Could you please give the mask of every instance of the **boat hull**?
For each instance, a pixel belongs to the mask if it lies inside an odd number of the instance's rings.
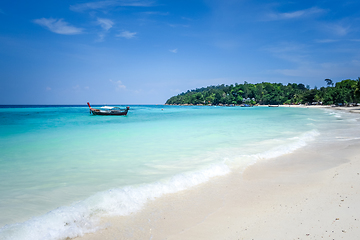
[[[101,110],[99,111],[91,110],[92,114],[95,115],[110,115],[119,116],[123,116],[127,115],[128,111],[129,110],[119,111],[101,111]]]
[[[124,108],[126,109],[121,109],[117,107],[108,107],[106,108],[111,108],[106,110],[93,108],[91,107],[89,101],[87,104],[90,110],[90,114],[92,113],[94,115],[101,115],[118,116],[123,116],[127,115],[128,112],[130,108],[128,107]]]

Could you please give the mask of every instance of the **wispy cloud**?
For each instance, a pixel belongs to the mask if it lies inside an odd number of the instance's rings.
[[[313,62],[305,65],[300,65],[292,69],[281,69],[273,70],[273,73],[277,73],[287,77],[294,77],[307,78],[312,79],[310,78],[324,79],[324,76],[330,76],[342,78],[345,76],[353,75],[355,76],[359,72],[355,70],[356,68],[356,61],[347,61],[349,62],[337,63],[317,63]]]
[[[319,39],[315,40],[315,42],[320,43],[330,43],[337,42],[340,40],[332,39]]]
[[[97,24],[101,26],[105,31],[107,31],[111,28],[113,27],[114,23],[112,20],[108,19],[101,18],[97,18]]]
[[[85,90],[89,90],[90,89],[89,86],[87,86],[83,87],[78,84],[73,86],[72,85],[72,89],[77,92],[79,92]]]
[[[178,51],[177,47],[176,49],[168,50],[173,53],[177,53]]]
[[[293,54],[297,52],[301,52],[305,50],[307,46],[303,44],[299,43],[287,42],[283,42],[277,45],[266,48],[264,49],[274,54],[284,53],[288,53]]]
[[[319,14],[325,12],[325,11],[326,10],[315,7],[313,7],[308,9],[290,12],[280,13],[272,13],[268,14],[265,20],[269,21],[282,20],[293,19],[311,16],[312,15]]]
[[[113,81],[111,78],[109,81],[116,86],[116,90],[126,89],[126,86],[121,82],[123,81],[118,80],[120,81]]]
[[[91,2],[79,4],[72,5],[70,6],[70,10],[75,11],[79,11],[79,12],[83,11],[92,10],[106,9],[107,8],[120,6],[139,7],[148,7],[153,5],[153,1],[139,0],[111,0],[107,1],[103,1]]]
[[[149,11],[147,12],[143,12],[143,14],[152,15],[160,15],[165,16],[169,15],[169,12],[159,12],[153,11]]]
[[[193,21],[193,19],[186,17],[180,17],[183,19],[189,21]]]
[[[129,39],[134,38],[137,33],[135,32],[124,31],[116,35],[116,37],[121,37]]]
[[[42,19],[35,19],[34,22],[35,23],[40,25],[46,28],[55,33],[68,35],[79,34],[83,32],[83,29],[75,27],[70,25],[62,19],[44,18],[40,18]]]
[[[108,19],[101,18],[97,18],[96,24],[101,26],[101,27],[103,30],[102,31],[98,33],[98,40],[97,38],[96,42],[103,42],[105,38],[107,32],[113,27],[114,23],[112,20]]]
[[[325,26],[325,30],[326,29],[332,33],[339,36],[344,36],[348,34],[351,30],[349,26],[344,26],[341,24],[329,24]]]
[[[226,50],[233,50],[239,47],[239,41],[232,39],[225,39],[227,40],[222,39],[221,40],[217,40],[213,42],[213,45],[218,48]]]
[[[105,38],[106,35],[103,33],[99,33],[98,35],[98,39],[94,40],[97,42],[103,42]]]
[[[308,59],[310,54],[309,46],[304,44],[293,42],[282,42],[280,44],[266,48],[263,49],[267,51],[277,58],[279,58],[289,62],[298,64],[305,65],[309,63]]]

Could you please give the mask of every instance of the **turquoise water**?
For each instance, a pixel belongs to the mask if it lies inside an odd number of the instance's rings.
[[[0,108],[0,238],[9,239],[28,239],[29,234],[35,239],[57,239],[67,237],[73,237],[90,230],[98,217],[106,215],[126,215],[140,210],[147,201],[168,193],[180,191],[209,180],[213,177],[227,174],[232,171],[241,171],[248,165],[262,159],[268,159],[289,153],[316,140],[333,138],[346,139],[354,135],[352,128],[359,129],[358,115],[319,109],[252,107],[254,108],[193,106],[132,106],[127,116],[91,116],[87,107],[83,106],[73,107],[34,107]]]

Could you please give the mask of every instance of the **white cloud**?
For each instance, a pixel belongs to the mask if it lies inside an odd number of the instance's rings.
[[[315,40],[315,42],[320,43],[329,43],[338,42],[338,40],[334,39],[317,39],[319,40]]]
[[[321,13],[323,13],[325,10],[315,7],[313,7],[308,9],[291,12],[281,13],[269,13],[266,20],[272,21],[273,20],[280,20],[293,19],[298,18],[305,17],[316,14]]]
[[[118,81],[113,81],[111,78],[109,81],[116,86],[116,90],[125,89],[126,87],[120,80]]]
[[[114,22],[109,19],[97,18],[97,24],[101,26],[105,31],[107,31],[111,28],[113,27],[114,23]]]
[[[150,1],[128,0],[109,0],[107,1],[90,2],[86,3],[73,5],[70,6],[70,10],[75,11],[82,11],[91,10],[104,9],[118,6],[145,7],[151,6],[154,4]]]
[[[83,29],[75,27],[70,25],[66,22],[63,21],[63,19],[43,18],[39,19],[35,19],[34,22],[35,23],[47,28],[51,31],[55,33],[69,35],[78,34],[82,33]]]
[[[320,43],[330,43],[342,41],[344,42],[348,41],[346,42],[360,42],[360,39],[340,39],[342,40],[338,39],[319,39],[315,40],[315,42]]]
[[[177,53],[178,49],[171,49],[173,50],[168,50],[173,53]]]
[[[169,12],[161,12],[149,11],[147,12],[143,12],[144,14],[151,15],[160,15],[165,16],[169,15]]]
[[[121,37],[129,39],[134,38],[137,33],[135,32],[124,31],[116,35],[116,37]]]
[[[50,87],[46,87],[46,91],[51,91],[51,88]]]
[[[96,41],[96,42],[100,42],[104,41],[106,34],[109,30],[109,29],[113,27],[114,23],[112,20],[108,19],[101,18],[97,18],[97,20],[96,24],[102,26],[100,27],[104,30],[98,34],[98,38],[99,37]]]
[[[186,17],[180,17],[183,19],[189,21],[193,21],[193,19]]]
[[[231,39],[228,39],[224,40],[220,40],[214,41],[213,45],[219,48],[227,50],[232,50],[238,48],[240,44],[239,43],[238,41]]]
[[[105,34],[103,33],[99,33],[98,35],[98,39],[94,41],[99,42],[103,42],[105,38]]]
[[[331,32],[336,35],[343,36],[347,35],[350,31],[350,27],[344,27],[343,25],[339,24],[329,24],[331,25],[327,25],[326,28]]]

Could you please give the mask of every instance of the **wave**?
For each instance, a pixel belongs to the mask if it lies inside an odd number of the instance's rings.
[[[282,145],[274,148],[268,151],[258,154],[253,155],[253,157],[257,160],[266,159],[270,159],[294,152],[294,151],[306,146],[309,142],[315,140],[316,137],[320,135],[320,133],[316,130],[311,130],[313,131],[306,132],[301,135],[298,137],[296,137],[288,139],[288,140],[292,142],[292,143]]]
[[[112,189],[98,193],[82,201],[80,201],[69,206],[60,207],[41,216],[34,217],[25,222],[7,225],[0,229],[0,238],[6,240],[15,239],[19,240],[32,239],[47,239],[51,240],[68,238],[72,238],[99,230],[98,224],[100,217],[107,216],[125,216],[139,211],[149,202],[166,194],[179,192],[208,181],[213,177],[227,175],[231,170],[238,169],[239,165],[233,164],[225,158],[224,163],[214,164],[205,169],[193,172],[178,174],[169,179],[160,181],[153,183]],[[277,141],[278,145],[282,142],[291,142],[257,154],[247,155],[233,156],[237,163],[245,167],[253,164],[259,160],[276,158],[282,155],[291,153],[296,150],[305,146],[320,134],[316,129],[305,133],[297,137],[286,139],[286,141]]]
[[[111,189],[107,191],[98,193],[84,200],[69,206],[60,207],[41,216],[32,218],[26,222],[3,226],[0,230],[0,238],[6,240],[15,239],[19,240],[36,239],[51,240],[56,239],[73,238],[88,233],[97,231],[100,227],[96,227],[100,217],[118,215],[125,216],[138,211],[142,209],[147,202],[166,194],[178,192],[205,182],[216,176],[221,176],[230,172],[229,167],[225,164],[217,164],[197,172],[179,174],[166,181],[160,181],[155,183],[136,186],[129,186],[121,188]]]
[[[335,112],[331,110],[325,109],[325,113],[326,111],[328,114],[333,116],[337,118],[341,118],[342,116],[339,112]]]
[[[312,130],[304,133],[299,136],[281,140],[279,139],[273,139],[273,145],[277,145],[276,147],[272,147],[268,150],[259,153],[251,154],[241,155],[233,159],[228,161],[228,164],[233,168],[241,171],[245,170],[248,166],[252,165],[262,160],[267,160],[279,157],[283,155],[289,154],[297,150],[306,146],[310,142],[312,141],[321,134],[316,130]],[[267,144],[269,143],[264,143]]]

